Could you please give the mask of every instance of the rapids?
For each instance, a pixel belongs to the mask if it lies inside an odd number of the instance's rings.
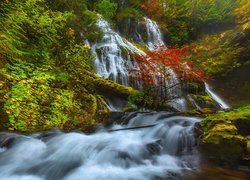
[[[198,142],[193,135],[193,125],[200,120],[198,118],[177,116],[166,112],[160,112],[156,113],[129,113],[122,118],[123,124],[114,124],[110,129],[102,128],[98,132],[89,135],[78,132],[65,133],[57,131],[39,133],[28,136],[15,134],[4,133],[0,133],[0,179],[17,180],[97,180],[101,179],[118,180],[144,180],[174,178],[182,176],[185,172],[189,172],[198,167],[199,162],[199,158],[196,147]],[[145,126],[148,125],[154,125],[151,127],[131,130],[127,130],[110,132],[110,131],[122,128]]]

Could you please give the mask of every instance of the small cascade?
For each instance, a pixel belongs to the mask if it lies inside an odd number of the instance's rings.
[[[215,100],[221,108],[224,109],[229,109],[230,107],[216,94],[212,91],[209,85],[205,82],[205,86],[206,92],[210,95],[213,100],[214,98],[214,102]]]
[[[128,73],[129,69],[131,69],[136,65],[131,59],[129,53],[146,54],[131,43],[123,38],[117,33],[112,30],[108,22],[104,20],[100,15],[99,17],[98,24],[97,24],[104,34],[104,37],[99,41],[91,45],[91,49],[94,56],[95,56],[95,60],[94,64],[95,64],[96,73],[105,78],[108,78],[116,82],[126,85],[128,85],[129,80]]]
[[[160,30],[156,22],[151,20],[152,19],[149,19],[145,17],[144,19],[146,23],[147,37],[147,46],[149,50],[154,50],[157,46],[161,46],[165,44],[164,43],[162,39],[162,35]]]
[[[169,97],[170,101],[169,104],[175,108],[181,111],[187,111],[187,104],[186,100],[183,96],[181,84],[176,74],[173,70],[169,68],[168,71],[169,75],[170,73],[170,78],[166,83],[169,88],[167,91],[168,99]],[[147,18],[144,18],[145,22],[146,22],[147,36],[148,41],[147,42],[147,46],[149,50],[153,50],[158,47],[166,44],[163,41],[161,32],[156,22],[151,20]]]
[[[199,121],[198,118],[175,116],[172,114],[164,112],[157,113],[138,113],[126,115],[121,119],[129,123],[115,125],[110,129],[103,129],[94,134],[88,135],[81,133],[64,133],[56,131],[39,133],[29,136],[6,133],[0,133],[0,179],[21,180],[80,180],[84,179],[89,180],[97,180],[101,179],[115,180],[120,179],[124,180],[133,179],[141,180],[164,179],[177,179],[197,168],[199,164],[199,157],[197,151],[197,141],[193,135],[193,128],[195,123]],[[149,125],[154,125],[147,128],[114,131],[123,128],[131,128]]]

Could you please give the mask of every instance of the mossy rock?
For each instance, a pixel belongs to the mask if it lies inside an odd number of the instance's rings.
[[[138,110],[137,106],[131,103],[127,103],[123,108],[123,111],[126,112],[133,112]]]
[[[247,140],[247,152],[250,153],[250,140]]]
[[[189,111],[185,112],[181,112],[180,114],[190,116],[194,116],[205,117],[215,113],[216,112],[212,109],[208,108],[204,108],[202,109],[196,109]]]
[[[239,133],[239,134],[244,135],[249,135],[250,133],[250,118],[241,118],[239,119],[238,119],[234,121],[233,122],[237,128]]]
[[[218,106],[216,102],[208,95],[207,94],[203,95],[190,94],[190,95],[195,101],[199,106],[199,107],[204,108],[208,108],[217,109]]]
[[[85,72],[85,78],[89,79],[87,80],[93,82],[94,86],[94,88],[97,92],[98,93],[104,95],[111,95],[116,96],[122,98],[126,98],[132,93],[136,91],[136,90],[131,87],[125,86],[114,82],[108,79],[103,78],[93,74],[86,71]]]
[[[205,158],[212,160],[215,162],[222,164],[227,164],[234,165],[236,161],[237,162],[238,162],[243,158],[244,154],[244,147],[240,141],[236,141],[231,139],[222,139],[224,140],[220,142],[222,143],[217,144],[209,143],[205,143],[201,144],[201,152]]]
[[[250,134],[250,106],[245,106],[247,107],[243,107],[227,112],[222,112],[208,117],[202,121],[201,120],[201,125],[205,131],[209,130],[210,128],[219,123],[230,123],[236,126],[238,134],[240,134],[246,136]]]
[[[212,129],[207,132],[204,133],[202,139],[202,151],[208,158],[212,158],[216,160],[215,161],[228,163],[230,164],[241,159],[243,157],[244,153],[244,146],[245,142],[243,137],[237,134],[237,129],[234,125],[226,124],[216,124]]]
[[[209,116],[200,122],[200,126],[204,132],[202,136],[202,151],[206,156],[214,158],[216,160],[227,163],[232,163],[238,160],[242,160],[248,153],[249,155],[250,145],[249,117],[250,111],[249,112],[250,107],[248,106],[226,112],[221,112],[215,115]]]
[[[230,140],[243,141],[244,138],[242,136],[238,136],[237,133],[237,129],[234,125],[224,123],[226,124],[217,124],[211,129],[207,132],[206,131],[203,135],[202,141],[206,143],[220,144],[222,141],[226,140]]]

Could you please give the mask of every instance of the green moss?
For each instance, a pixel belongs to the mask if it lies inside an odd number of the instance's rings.
[[[201,108],[210,108],[214,109],[217,108],[218,105],[216,103],[209,95],[205,94],[190,94],[190,95]]]
[[[140,91],[134,91],[128,98],[129,104],[133,104],[138,108],[136,109],[144,108],[153,109],[154,103],[154,99],[151,94],[152,94],[152,91],[149,89],[144,89]]]
[[[210,115],[215,113],[215,110],[208,108],[205,108],[201,109],[195,109],[190,111],[184,112],[180,112],[179,114],[187,116],[195,116],[202,117],[206,117]]]
[[[68,67],[71,72],[70,74],[58,71],[52,71],[53,67],[49,66],[36,67],[32,64],[26,63],[17,63],[13,65],[6,65],[0,72],[0,76],[7,80],[5,81],[1,81],[2,90],[0,95],[3,99],[1,106],[6,115],[4,121],[4,126],[10,130],[16,131],[29,132],[41,131],[52,128],[58,128],[68,130],[76,129],[85,130],[96,124],[101,114],[107,114],[108,110],[105,106],[104,97],[99,94],[109,95],[127,98],[134,90],[133,88],[124,86],[98,76],[88,71],[80,74],[76,73],[84,70],[75,68],[70,64]]]
[[[129,41],[133,44],[133,45],[139,49],[144,52],[147,52],[148,50],[147,46],[145,44],[141,44],[134,42]]]
[[[203,142],[210,143],[219,144],[223,141],[226,140],[230,140],[235,141],[235,140],[240,142],[243,141],[244,138],[241,136],[237,135],[237,129],[234,125],[230,124],[216,124],[214,127],[209,130],[209,132],[205,133],[204,132],[203,139],[202,137]]]
[[[233,121],[241,119],[250,119],[250,106],[246,106],[246,107],[239,108],[228,112],[222,112],[217,114],[213,116],[210,116],[206,119],[215,120],[220,120],[229,121]]]
[[[135,105],[131,103],[127,103],[123,108],[123,111],[126,112],[133,112],[138,110],[138,107]]]
[[[236,125],[238,128],[238,124],[246,122],[249,122],[250,124],[250,106],[246,106],[246,107],[239,108],[228,112],[223,112],[210,116],[209,116],[202,121],[200,123],[203,129],[203,130],[207,131],[213,127],[215,125],[221,123],[227,123]],[[247,125],[246,127],[248,127]]]
[[[247,143],[247,150],[249,154],[250,152],[250,140],[248,140]]]
[[[131,93],[135,91],[132,87],[129,87],[119,84],[107,79],[105,79],[96,75],[90,73],[86,73],[89,75],[85,77],[89,79],[89,81],[92,81],[94,85],[94,87],[97,91],[99,93],[104,95],[111,94],[111,95],[120,97],[127,98]]]
[[[248,140],[250,133],[250,105],[245,107],[240,108],[227,112],[223,112],[210,116],[206,117],[205,119],[200,122],[201,127],[204,132],[202,136],[203,149],[206,153],[211,154],[220,160],[227,161],[232,161],[243,158],[244,152],[247,152],[249,147]]]

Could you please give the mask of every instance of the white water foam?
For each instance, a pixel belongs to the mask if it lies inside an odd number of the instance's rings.
[[[0,179],[27,180],[34,180],[38,179],[49,180],[76,180],[80,179],[93,180],[115,180],[119,179],[126,180],[144,180],[176,178],[185,172],[197,167],[199,159],[197,155],[196,145],[196,141],[193,135],[193,124],[200,120],[195,118],[176,116],[169,117],[168,113],[161,112],[159,113],[138,113],[130,120],[128,125],[116,125],[111,129],[124,128],[154,124],[155,127],[123,131],[107,132],[105,130],[91,135],[87,135],[82,133],[60,133],[62,132],[36,134],[31,136],[13,135],[6,133],[0,134],[0,147],[5,146],[6,150],[0,153]]]

